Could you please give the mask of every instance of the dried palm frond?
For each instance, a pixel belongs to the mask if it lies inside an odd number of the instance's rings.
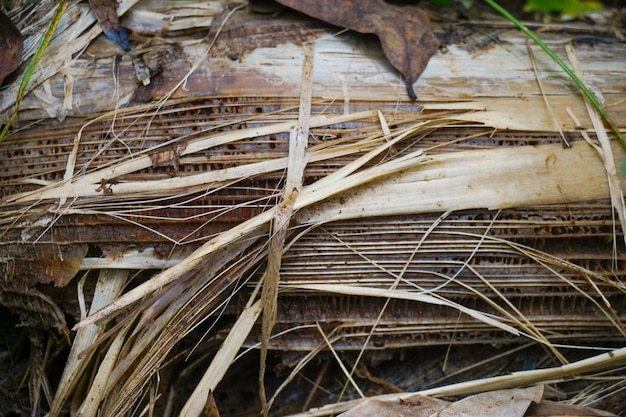
[[[525,44],[508,32],[485,55],[454,45],[435,59],[419,83],[425,103],[404,102],[404,87],[368,42],[291,16],[279,16],[281,26],[298,29],[273,40],[278,23],[253,15],[239,5],[221,10],[224,3],[164,2],[120,2],[120,11],[130,10],[124,21],[136,34],[133,54],[119,57],[93,39],[98,31],[83,5],[72,1],[60,34],[52,41],[46,74],[37,74],[35,89],[18,116],[22,123],[1,146],[0,237],[3,304],[21,313],[29,324],[78,331],[49,415],[61,415],[71,396],[80,415],[131,415],[184,403],[181,415],[198,416],[230,368],[263,344],[271,351],[305,352],[268,402],[276,405],[280,394],[327,351],[346,385],[338,393],[362,392],[363,367],[367,352],[428,346],[491,345],[533,342],[554,360],[550,369],[429,390],[428,395],[453,395],[604,370],[623,361],[621,350],[570,365],[569,349],[610,349],[624,340],[626,262],[622,231],[613,220],[622,184],[614,168],[625,152],[612,144],[584,103],[541,59],[529,66]],[[62,311],[50,293],[52,284],[67,289],[78,274],[84,278],[77,295],[82,311]],[[620,114],[624,110],[620,58],[597,47],[614,72],[610,111]],[[596,52],[582,50],[584,72],[597,82],[603,72],[589,63]],[[150,69],[148,78],[138,79],[133,66],[141,61]],[[603,139],[602,155],[579,137]],[[87,74],[96,94],[87,95],[81,80]],[[493,62],[501,64],[500,83],[493,83]],[[84,288],[98,281],[93,300]],[[352,363],[344,355],[351,350],[361,352]],[[7,112],[12,104],[4,96],[0,108]],[[64,101],[54,100],[54,91],[64,91]],[[51,115],[64,121],[33,120]],[[572,147],[562,148],[562,135]],[[518,88],[529,94],[510,94]]]

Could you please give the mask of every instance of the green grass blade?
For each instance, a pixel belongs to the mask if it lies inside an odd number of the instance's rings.
[[[492,0],[485,0],[485,2],[524,32],[528,36],[548,54],[568,75],[580,89],[589,100],[602,117],[610,127],[618,139],[622,146],[626,149],[626,141],[617,127],[593,94],[567,65],[564,61],[559,58],[550,47],[545,44],[537,35],[502,7]]]
[[[51,39],[68,4],[67,0],[60,0],[52,19],[44,35],[40,41],[36,51],[25,71],[22,80],[18,89],[15,105],[15,109],[0,133],[0,144],[7,134],[11,124],[15,119],[20,105],[26,93],[26,90],[31,78],[41,59]]]

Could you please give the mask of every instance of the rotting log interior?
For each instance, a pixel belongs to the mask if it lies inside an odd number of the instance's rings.
[[[205,185],[171,193],[149,188],[131,197],[118,194],[119,184],[182,177],[288,155],[288,133],[258,136],[184,156],[180,151],[200,137],[297,119],[302,41],[316,43],[315,97],[311,113],[334,115],[374,109],[382,111],[393,132],[422,120],[461,117],[422,136],[402,143],[369,165],[421,148],[429,155],[471,149],[515,147],[561,143],[537,86],[536,77],[542,77],[546,96],[570,143],[581,139],[565,109],[571,107],[587,131],[591,129],[581,102],[569,82],[533,49],[540,62],[537,74],[529,66],[525,40],[511,27],[500,27],[495,37],[467,27],[437,30],[446,36],[462,36],[439,53],[416,85],[424,110],[405,100],[402,79],[383,59],[376,39],[334,33],[335,29],[288,17],[288,32],[277,32],[275,20],[239,13],[186,84],[156,111],[150,103],[166,94],[200,57],[215,31],[209,28],[224,4],[211,1],[192,18],[167,22],[172,26],[153,28],[141,21],[142,12],[167,15],[182,2],[144,1],[132,9],[125,21],[137,36],[142,61],[154,71],[150,87],[137,85],[133,56],[118,56],[102,38],[88,45],[83,38],[62,62],[68,66],[27,97],[19,114],[20,125],[1,145],[0,200],[0,273],[4,304],[22,315],[25,324],[63,331],[80,317],[75,295],[78,278],[86,277],[89,294],[99,268],[127,268],[133,258],[134,285],[181,261],[189,252],[221,232],[275,205],[280,196],[283,171],[258,174],[233,184],[226,183],[208,193]],[[350,296],[334,296],[293,288],[302,283],[347,283],[385,288],[402,272],[401,289],[426,288],[471,307],[497,314],[495,304],[531,321],[551,342],[597,344],[608,347],[622,344],[623,338],[591,281],[611,304],[616,319],[623,323],[624,252],[622,231],[616,225],[609,199],[493,211],[478,209],[453,212],[419,244],[440,213],[342,221],[320,225],[299,238],[284,255],[277,332],[303,327],[272,340],[274,349],[306,351],[323,342],[315,322],[333,339],[335,348],[360,350],[383,306],[381,300]],[[521,340],[448,308],[392,299],[369,343],[368,362],[378,354],[403,356],[413,346],[434,346],[442,356],[471,344],[471,354]],[[576,24],[574,28],[541,34],[562,55],[565,42],[573,41],[587,77],[602,94],[614,119],[621,122],[626,111],[622,42],[577,43],[578,35],[597,34],[597,26]],[[93,184],[89,197],[68,198],[58,208],[59,198],[15,204],[13,197],[63,180],[74,141],[79,139],[74,174],[78,177],[149,154],[151,166]],[[203,343],[202,326],[172,350],[165,367],[159,371],[163,386],[188,384],[185,358],[197,342],[210,353],[220,344],[260,275],[253,274],[225,310],[204,307],[221,318]],[[380,134],[379,120],[372,118],[312,129],[311,148],[335,139],[348,141]],[[356,154],[308,164],[306,181],[310,183],[354,160]],[[405,389],[416,389],[438,379],[398,384],[403,369],[389,365],[385,378]],[[433,364],[418,353],[415,372],[428,379],[422,365]],[[242,404],[251,399],[238,394],[232,415],[241,415]],[[10,109],[8,88],[2,98],[3,118]],[[486,282],[492,283],[512,304],[508,307]],[[288,362],[289,352],[275,352],[279,365]],[[520,369],[521,362],[512,367],[493,367],[502,373]],[[228,402],[224,395],[218,398],[221,412]],[[85,2],[72,2],[84,13]],[[229,387],[238,386],[242,377],[237,376]],[[406,348],[389,353],[384,347]],[[323,397],[322,404],[340,399]]]
[[[60,216],[50,228],[39,220],[46,217],[51,201],[34,205],[5,204],[3,211],[3,250],[7,275],[24,285],[52,282],[64,287],[87,260],[99,256],[115,260],[129,251],[152,251],[155,262],[178,257],[193,247],[274,205],[281,180],[281,173],[266,173],[208,193],[195,188],[173,196],[153,190],[131,197],[114,193],[118,183],[180,177],[288,155],[287,134],[272,135],[222,145],[201,153],[178,158],[176,149],[203,135],[254,127],[292,119],[296,111],[293,101],[269,105],[263,100],[253,98],[245,100],[216,99],[186,102],[167,107],[155,117],[132,113],[117,115],[114,132],[102,133],[112,120],[106,119],[85,125],[69,119],[62,123],[48,121],[10,137],[0,152],[11,168],[3,172],[1,196],[8,202],[12,195],[36,189],[28,180],[57,181],[63,177],[73,140],[80,130],[80,142],[75,172],[89,172],[145,152],[164,154],[162,149],[173,149],[170,160],[153,160],[153,167],[100,183],[99,196],[74,199],[67,208],[90,207],[90,212]],[[530,318],[536,310],[537,319],[555,339],[574,338],[617,340],[620,336],[608,321],[601,327],[602,313],[591,314],[594,307],[565,280],[573,282],[585,293],[593,293],[585,269],[606,281],[600,284],[603,294],[621,304],[619,283],[624,277],[624,251],[612,243],[622,241],[621,231],[615,227],[608,200],[515,209],[501,211],[475,210],[453,213],[425,238],[425,232],[436,220],[438,215],[419,215],[337,222],[315,228],[299,239],[284,256],[281,277],[282,286],[306,283],[338,283],[386,287],[405,269],[403,289],[433,288],[446,297],[466,300],[477,297],[469,288],[497,300],[482,280],[492,284]],[[482,148],[561,143],[559,135],[516,132],[495,132],[480,126],[451,124],[391,149],[396,154],[426,148],[430,154]],[[290,290],[281,297],[280,324],[285,329],[308,320],[327,320],[315,314],[317,303],[333,305],[330,321],[345,330],[344,321],[359,329],[372,323],[381,304],[370,300],[349,302],[350,297],[329,297]],[[387,346],[447,343],[453,336],[443,334],[441,323],[451,320],[444,309],[432,307],[441,317],[431,329],[440,329],[437,335],[425,325],[405,327],[415,320],[407,303],[395,302],[391,315],[399,318],[385,324],[394,335],[393,327],[404,328]],[[310,147],[328,140],[353,140],[366,136],[377,129],[374,119],[312,130]],[[399,109],[380,103],[392,128],[399,129],[410,121],[442,116],[440,111],[425,111],[416,115],[416,108]],[[356,157],[352,155],[313,163],[306,168],[307,183],[324,176]],[[550,254],[550,270],[506,242],[522,245]],[[484,335],[474,328],[464,341],[500,341],[502,337],[483,327]],[[320,341],[299,342],[295,332],[290,334],[295,340],[277,341],[273,347],[286,350],[302,344],[303,350]],[[334,112],[344,107],[342,103],[316,103],[316,111]],[[563,306],[543,313],[542,304],[553,305],[558,296],[568,300]],[[298,299],[308,299],[311,307],[298,313]],[[350,103],[354,111],[369,107],[373,103]],[[455,328],[457,341],[463,326]],[[345,347],[358,346],[358,338]],[[413,259],[412,252],[419,243],[419,250]],[[463,265],[469,258],[472,271]],[[20,212],[20,223],[12,220]]]

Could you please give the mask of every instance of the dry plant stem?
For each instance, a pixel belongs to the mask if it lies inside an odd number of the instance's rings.
[[[321,335],[327,347],[330,351],[340,367],[343,373],[347,379],[357,392],[361,398],[365,398],[365,395],[359,387],[352,375],[352,372],[349,372],[345,365],[337,353],[332,344],[318,322],[316,322],[316,326],[318,331]]]
[[[99,196],[103,193],[94,191],[103,178],[109,180],[152,167],[152,159],[147,155],[140,155],[129,161],[95,171],[91,173],[75,178],[72,182],[62,181],[45,186],[35,191],[15,195],[2,203],[24,203],[30,201],[40,201],[48,199],[56,199],[78,197]],[[186,178],[178,178],[159,181],[147,181],[131,184],[118,190],[115,186],[111,188],[116,194],[125,193],[141,193],[154,190],[164,190],[173,191],[197,185],[203,185],[222,182],[266,172],[272,172],[285,166],[272,166],[273,162],[269,162],[262,165],[249,164],[244,171],[229,169],[195,175]],[[213,147],[256,137],[281,133],[289,131],[296,125],[297,121],[288,121],[267,126],[246,129],[199,138],[191,142],[180,152],[180,157],[207,150]],[[337,116],[329,117],[324,115],[312,117],[310,121],[310,127],[314,128],[364,119],[377,116],[377,112],[372,110]],[[124,187],[124,183],[119,186]]]
[[[363,286],[336,284],[308,284],[306,285],[297,285],[289,286],[288,288],[306,289],[306,290],[327,292],[335,294],[354,295],[369,297],[377,297],[417,301],[437,305],[441,305],[454,308],[476,319],[506,332],[519,336],[520,332],[516,329],[489,316],[479,311],[461,305],[434,294],[411,292],[404,290],[392,290],[375,288],[371,288]]]
[[[566,73],[579,88],[587,99],[591,102],[594,107],[611,128],[624,149],[626,149],[626,141],[622,135],[618,127],[612,120],[595,97],[592,92],[588,89],[575,72],[571,69],[540,39],[527,27],[493,0],[486,0],[484,1],[501,14],[521,30],[528,36],[548,54]]]
[[[197,417],[201,416],[208,397],[210,392],[213,392],[233,361],[237,353],[243,344],[253,326],[257,320],[262,310],[262,302],[259,300],[251,306],[246,307],[239,317],[237,321],[230,331],[222,346],[212,361],[209,367],[196,387],[180,413],[179,417]]]
[[[272,224],[269,247],[267,271],[265,275],[261,296],[263,308],[259,380],[259,390],[264,417],[269,417],[269,412],[264,381],[268,344],[276,320],[278,289],[280,270],[285,239],[294,209],[294,205],[301,191],[307,162],[306,151],[308,143],[311,114],[311,101],[313,78],[314,56],[314,45],[308,42],[305,46],[304,62],[303,63],[298,126],[290,131],[288,168],[283,194],[275,213]]]
[[[585,104],[596,133],[600,146],[593,146],[603,161],[607,177],[612,205],[617,212],[624,235],[625,242],[626,244],[626,206],[623,191],[618,174],[613,153],[607,133],[602,123],[598,113],[589,100],[585,96]],[[584,76],[575,52],[572,45],[568,44],[566,47],[566,53],[575,71],[583,83],[585,82]],[[588,139],[588,143],[593,144]]]
[[[80,357],[82,352],[90,346],[99,336],[102,332],[103,328],[95,324],[79,330],[73,342],[69,357],[67,361],[52,404],[49,416],[54,417],[58,416],[62,409],[65,402],[75,387],[82,375],[94,352],[84,357]],[[129,273],[127,270],[105,270],[100,271],[90,311],[94,312],[107,305],[119,295],[125,286]]]
[[[243,238],[259,237],[258,233],[261,227],[269,223],[275,216],[277,207],[273,207],[259,215],[246,221],[219,235],[203,245],[178,264],[164,271],[148,281],[125,294],[106,307],[84,319],[75,326],[75,330],[97,322],[105,318],[109,318],[124,308],[195,268],[204,260],[206,256],[231,243]],[[406,137],[428,123],[423,123],[410,130],[406,131],[332,174],[303,189],[294,204],[294,209],[297,210],[371,181],[408,168],[417,166],[426,160],[419,152],[364,170],[359,173],[354,173],[358,168]]]
[[[101,361],[96,375],[83,402],[80,407],[78,413],[82,417],[94,417],[98,415],[98,410],[102,401],[104,401],[108,392],[105,388],[117,362],[120,354],[126,342],[126,334],[131,327],[131,323],[127,323],[116,336],[107,351],[104,357]]]
[[[89,257],[85,257],[81,263],[80,268],[81,271],[95,269],[133,269],[137,270],[148,269],[165,269],[171,267],[183,260],[179,257],[172,257],[164,259],[160,259],[154,252],[154,248],[148,248],[144,250],[128,250],[121,259],[117,259]]]
[[[157,316],[149,326],[139,330],[137,335],[128,346],[124,354],[118,361],[115,369],[111,374],[104,389],[108,393],[116,389],[125,394],[115,396],[119,403],[135,394],[144,383],[157,370],[160,363],[166,356],[173,344],[185,335],[188,329],[181,329],[180,322],[187,326],[197,323],[196,318],[192,317],[198,309],[210,308],[213,302],[227,287],[223,282],[228,281],[230,272],[227,267],[226,271],[220,272],[226,266],[237,268],[248,266],[249,256],[254,256],[256,252],[250,248],[254,241],[243,240],[215,253],[207,259],[207,266],[199,278],[192,281],[186,290],[179,294],[162,313]],[[117,412],[125,404],[113,404],[109,406]],[[193,302],[204,292],[202,302],[198,303]],[[240,256],[245,250],[246,256]],[[209,291],[203,291],[209,286]],[[170,286],[170,290],[175,289]]]
[[[559,133],[565,146],[569,147],[570,145],[565,136],[562,129],[560,124],[557,119],[545,93],[541,79],[537,66],[534,54],[531,47],[527,41],[527,49],[532,66],[533,70],[535,74],[538,86],[546,107],[546,109],[549,113],[553,122],[554,127]]]
[[[558,367],[527,371],[516,372],[512,374],[458,383],[411,393],[393,394],[374,397],[384,401],[395,402],[416,395],[432,396],[436,397],[459,396],[495,390],[521,387],[539,383],[553,382],[574,377],[583,374],[603,370],[611,369],[626,362],[626,347],[583,360]],[[346,411],[358,404],[362,400],[354,400],[341,403],[328,405],[302,413],[294,414],[286,417],[320,417],[332,415]]]

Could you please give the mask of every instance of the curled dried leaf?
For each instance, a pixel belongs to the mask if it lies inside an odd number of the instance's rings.
[[[382,0],[346,0],[342,1],[328,0],[278,0],[279,3],[318,19],[362,33],[369,33],[377,35],[381,41],[383,51],[392,65],[401,72],[405,79],[409,96],[414,100],[417,99],[412,85],[419,77],[425,68],[428,62],[439,46],[440,41],[432,31],[428,17],[424,11],[418,7],[412,6],[400,6],[389,4]]]
[[[95,16],[102,28],[107,38],[115,43],[126,51],[130,51],[129,31],[120,25],[119,18],[117,12],[117,0],[89,0],[89,3]]]

